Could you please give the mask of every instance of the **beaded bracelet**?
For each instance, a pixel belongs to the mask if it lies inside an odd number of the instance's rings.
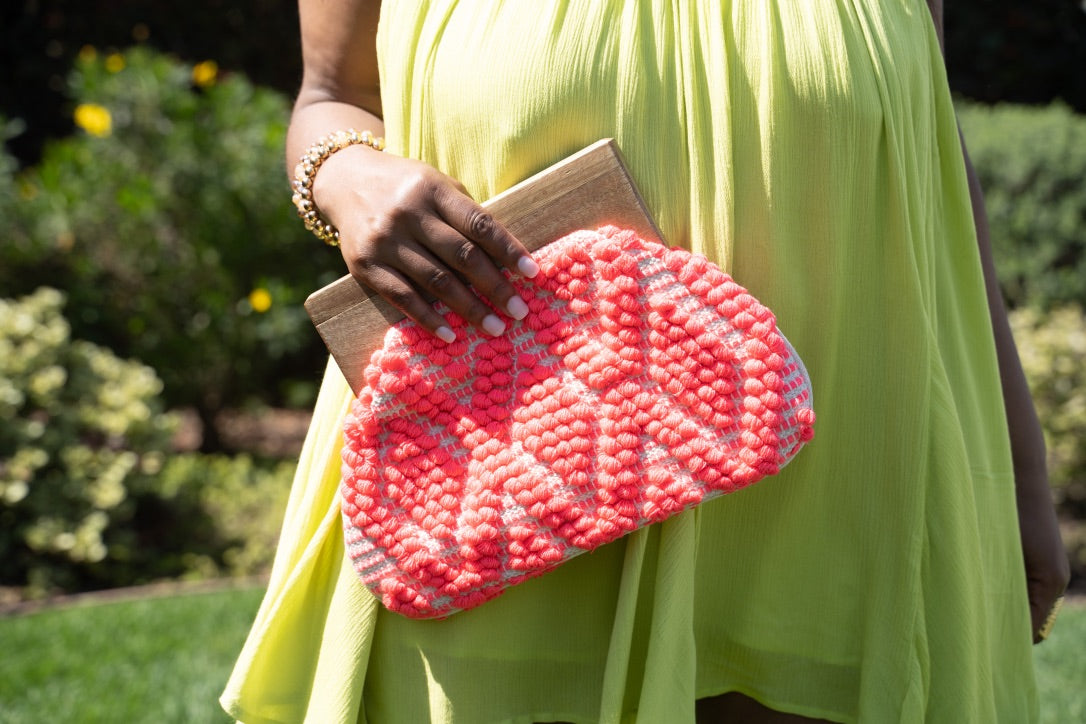
[[[352,145],[361,144],[379,151],[384,150],[385,144],[383,137],[376,137],[369,131],[358,132],[354,128],[346,131],[337,131],[324,136],[306,150],[294,170],[294,178],[292,185],[294,192],[292,200],[307,229],[320,239],[330,246],[338,246],[340,235],[338,229],[322,218],[313,198],[312,189],[314,179],[322,164],[335,152]]]
[[[1064,603],[1065,595],[1060,595],[1055,601],[1048,614],[1044,623],[1038,633],[1038,638],[1042,641],[1046,640],[1050,635],[1055,623],[1057,617]]]

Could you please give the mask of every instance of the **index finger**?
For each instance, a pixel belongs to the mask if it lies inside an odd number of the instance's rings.
[[[465,194],[450,190],[435,196],[436,210],[449,226],[477,245],[500,266],[532,279],[539,271],[539,266],[532,258],[529,251],[488,211]]]

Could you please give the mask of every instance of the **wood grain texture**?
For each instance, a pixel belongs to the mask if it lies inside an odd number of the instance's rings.
[[[532,252],[577,229],[592,229],[611,224],[636,231],[643,239],[663,241],[612,140],[604,138],[483,203],[484,207]],[[353,390],[357,393],[363,384],[362,373],[373,352],[383,344],[384,334],[391,325],[403,319],[404,315],[351,276],[347,275],[310,295],[305,306],[321,337]]]

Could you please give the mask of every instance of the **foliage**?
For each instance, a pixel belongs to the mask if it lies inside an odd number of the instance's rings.
[[[1035,304],[1045,308],[1072,302],[1086,307],[1086,179],[1086,116],[1077,116],[1060,103],[1043,109],[1009,106],[986,107],[970,104],[959,104],[959,114],[966,142],[985,196],[994,251],[1005,296],[1012,306]]]
[[[189,577],[199,578],[226,575],[240,576],[261,574],[269,570],[274,554],[294,468],[292,462],[260,463],[245,455],[230,456],[219,455],[185,454],[172,457],[167,461],[157,479],[158,492],[168,509],[174,511],[198,510],[202,513],[195,522],[174,520],[177,539],[166,547],[179,551],[177,565]]]
[[[274,401],[291,375],[314,379],[325,355],[300,303],[309,292],[338,275],[342,263],[308,237],[293,214],[282,160],[288,107],[282,95],[254,87],[241,76],[220,77],[213,63],[190,67],[142,48],[123,54],[84,53],[70,79],[78,134],[48,146],[40,164],[17,178],[18,194],[0,194],[0,212],[8,221],[0,268],[0,287],[8,294],[21,294],[45,284],[66,289],[74,334],[151,365],[164,380],[166,400],[172,405],[195,405],[207,423],[219,409],[258,394]],[[205,439],[215,447],[214,428]]]
[[[61,312],[64,297],[56,290],[44,289],[17,301],[0,301],[0,584],[26,588],[31,594],[60,590],[70,591],[143,582],[166,577],[253,573],[267,569],[292,473],[290,464],[262,465],[245,456],[170,455],[170,441],[176,425],[175,417],[162,412],[161,383],[150,367],[120,358],[95,344],[73,339]]]
[[[157,396],[162,384],[149,367],[119,359],[107,350],[85,342],[71,340],[68,326],[60,313],[63,300],[61,293],[46,288],[20,301],[0,301],[0,553],[0,582],[24,582],[43,588],[76,583],[78,569],[94,567],[119,552],[109,550],[110,530],[133,515],[133,495],[146,491],[152,474],[159,468],[175,422],[162,412]]]
[[[302,74],[297,10],[278,0],[197,0],[182,3],[105,0],[7,0],[0,4],[0,66],[14,70],[0,75],[0,114],[25,119],[29,131],[17,140],[17,155],[24,164],[35,163],[44,139],[67,136],[72,126],[61,81],[78,54],[88,46],[109,49],[140,43],[192,62],[213,58],[224,68],[243,72],[257,83],[294,94]]]
[[[1064,522],[1064,536],[1077,584],[1086,583],[1086,448],[1082,445],[1086,437],[1086,316],[1081,308],[1068,306],[1044,314],[1033,308],[1023,308],[1012,313],[1011,320],[1020,355],[1045,433],[1050,477],[1057,509]]]

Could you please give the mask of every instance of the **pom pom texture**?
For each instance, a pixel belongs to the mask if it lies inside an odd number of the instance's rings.
[[[438,618],[479,605],[521,581],[552,569],[568,559],[779,471],[812,436],[814,417],[809,379],[798,356],[777,329],[773,313],[704,257],[642,240],[633,233],[606,226],[598,231],[578,231],[546,246],[534,255],[542,270],[533,280],[514,283],[531,311],[497,339],[476,331],[454,314],[440,307],[458,338],[448,345],[407,320],[392,327],[365,371],[365,384],[345,421],[341,493],[347,550],[361,579],[389,609],[413,618]]]

